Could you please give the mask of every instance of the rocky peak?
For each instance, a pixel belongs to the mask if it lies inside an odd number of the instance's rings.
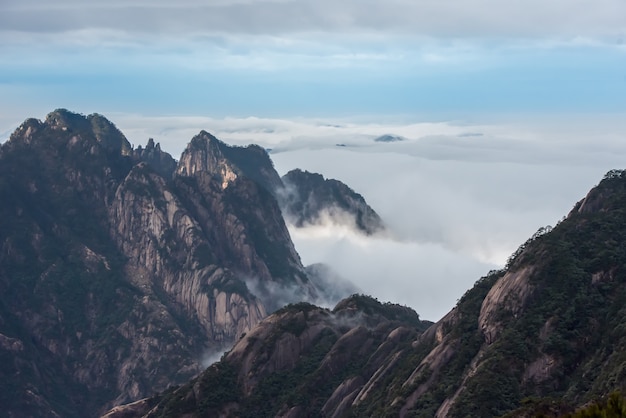
[[[92,114],[87,117],[87,119],[91,124],[91,128],[97,140],[108,152],[125,156],[131,155],[132,151],[131,145],[127,139],[115,125],[103,116],[98,114]]]
[[[320,174],[296,169],[289,172],[282,177],[284,186],[277,194],[284,214],[287,220],[298,227],[310,225],[329,223],[350,226],[368,235],[384,231],[384,225],[380,217],[366,202],[362,196],[340,181],[333,179],[326,179]]]
[[[198,172],[209,172],[220,180],[224,189],[239,176],[244,176],[257,183],[271,193],[283,184],[280,179],[266,151],[261,147],[254,145],[244,147],[230,146],[224,143],[206,131],[202,131],[194,137],[180,158],[176,174],[183,176],[192,176]]]
[[[620,206],[626,201],[626,170],[609,170],[605,175],[600,183],[595,187],[575,206],[570,215],[577,213],[582,214],[588,214],[610,210]]]
[[[138,161],[146,162],[165,179],[170,179],[172,178],[177,166],[176,162],[169,153],[162,151],[159,143],[155,143],[154,138],[149,138],[148,142],[145,148],[138,146],[133,152],[133,158]]]
[[[193,138],[181,156],[176,171],[177,175],[182,176],[191,177],[201,172],[206,172],[219,179],[222,184],[222,188],[226,188],[230,182],[237,178],[237,168],[229,161],[224,156],[221,149],[221,142],[212,135],[205,131],[202,131]]]
[[[19,126],[9,139],[9,143],[21,140],[27,144],[31,141],[34,133],[38,130],[42,128],[43,124],[40,120],[33,118],[29,118]]]
[[[119,131],[115,125],[102,116],[97,114],[86,116],[63,109],[58,109],[48,114],[44,122],[32,118],[25,121],[11,136],[8,147],[18,147],[23,145],[34,146],[33,140],[37,141],[37,147],[39,151],[46,150],[55,153],[64,153],[68,148],[73,154],[82,153],[93,155],[103,154],[113,158],[129,156],[132,152],[132,147],[123,134]]]
[[[46,116],[45,124],[51,129],[70,133],[84,140],[90,140],[95,139],[107,153],[112,154],[125,156],[130,155],[132,148],[125,136],[120,132],[114,124],[101,115],[97,114],[93,114],[86,116],[63,109],[57,109]]]
[[[89,122],[85,116],[80,114],[69,111],[66,109],[57,109],[51,112],[46,116],[45,123],[52,129],[65,131],[69,130],[80,131],[85,131],[90,129],[91,127]]]

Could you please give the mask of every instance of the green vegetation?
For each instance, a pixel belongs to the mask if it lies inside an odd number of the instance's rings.
[[[413,325],[420,330],[425,330],[431,323],[420,321],[419,316],[414,310],[408,307],[389,302],[382,303],[372,296],[361,294],[355,294],[339,302],[333,310],[333,313],[339,314],[347,310],[357,310],[371,316],[380,315],[389,320],[394,321],[398,321]]]
[[[329,330],[324,330],[302,354],[293,368],[288,370],[274,372],[261,379],[250,397],[243,400],[239,417],[266,417],[275,416],[278,411],[285,406],[289,407],[300,406],[309,411],[319,411],[327,398],[332,393],[333,387],[327,384],[313,384],[316,380],[316,371],[326,354],[337,340],[337,336]]]
[[[626,417],[626,400],[617,392],[613,392],[608,397],[601,401],[597,401],[591,405],[572,413],[564,415],[563,418],[622,418]]]

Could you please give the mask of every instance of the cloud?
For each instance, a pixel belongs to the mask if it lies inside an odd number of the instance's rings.
[[[200,360],[202,367],[206,368],[215,363],[221,360],[224,354],[230,350],[230,346],[221,349],[208,351],[204,353]]]
[[[328,264],[342,276],[352,281],[365,293],[384,301],[389,301],[413,307],[423,319],[436,320],[445,314],[465,291],[471,287],[475,280],[495,266],[447,250],[440,245],[407,241],[400,241],[381,236],[367,237],[349,230],[335,227],[314,226],[303,228],[294,228],[290,229],[293,240],[305,263],[322,260]]]
[[[623,166],[626,154],[622,139],[625,127],[618,117],[609,125],[594,121],[538,123],[534,126],[506,125],[420,124],[401,126],[372,127],[371,132],[383,131],[402,134],[408,141],[386,144],[374,143],[367,134],[367,125],[356,126],[342,125],[346,136],[288,141],[282,151],[271,155],[280,172],[298,167],[340,179],[361,194],[390,227],[393,236],[366,238],[341,228],[326,226],[291,230],[296,247],[305,262],[325,262],[365,291],[383,300],[406,304],[412,307],[424,318],[435,320],[440,318],[473,283],[492,268],[502,266],[509,255],[540,227],[558,222],[610,168]],[[338,140],[347,143],[348,147],[336,147],[331,143]],[[483,134],[467,136],[466,132]],[[432,134],[438,127],[441,134]]]
[[[0,8],[0,27],[21,31],[52,32],[77,30],[89,27],[111,29],[125,32],[164,33],[231,33],[279,35],[289,33],[316,32],[366,32],[405,33],[439,37],[460,37],[511,36],[515,37],[600,35],[624,33],[624,22],[621,17],[626,15],[626,6],[622,0],[577,0],[573,1],[555,0],[517,0],[504,2],[493,0],[450,0],[445,2],[397,0],[382,1],[376,0],[316,0],[198,1],[173,2],[159,1],[135,1],[131,2],[113,1],[93,3],[65,0],[52,3],[39,0],[4,3]]]

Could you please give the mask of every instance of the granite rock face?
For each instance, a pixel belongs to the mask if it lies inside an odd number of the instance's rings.
[[[409,308],[387,303],[383,304],[368,296],[354,295],[342,301],[332,310],[321,308],[305,303],[290,305],[269,316],[239,340],[220,362],[211,366],[197,378],[168,393],[110,411],[106,418],[134,417],[199,416],[234,417],[245,416],[270,416],[291,417],[314,416],[341,417],[368,400],[388,378],[402,354],[411,349],[411,343],[432,323],[420,321],[418,315]]]
[[[150,139],[146,147],[133,149],[122,133],[101,115],[82,116],[62,109],[50,113],[44,122],[29,118],[0,149],[0,356],[2,389],[0,402],[8,415],[65,416],[96,415],[112,406],[144,397],[200,373],[206,360],[227,348],[283,303],[316,299],[317,288],[311,283],[292,244],[276,200],[268,188],[278,187],[280,180],[264,150],[256,146],[234,151],[204,131],[193,139],[178,163]]]

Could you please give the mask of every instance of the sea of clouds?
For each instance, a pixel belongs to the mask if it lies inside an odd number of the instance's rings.
[[[626,125],[619,116],[598,118],[570,117],[491,122],[483,124],[456,122],[407,122],[390,119],[380,123],[358,118],[350,120],[234,118],[147,118],[128,115],[111,117],[136,146],[152,136],[176,157],[190,139],[203,128],[232,145],[260,144],[268,149],[276,168],[281,175],[294,168],[312,171],[343,181],[366,199],[388,225],[389,233],[367,237],[347,227],[340,227],[330,222],[298,229],[290,226],[290,232],[304,264],[327,263],[343,277],[353,282],[366,293],[383,300],[412,306],[424,319],[439,320],[475,281],[492,269],[502,267],[511,253],[540,227],[555,224],[598,182],[607,170],[626,166]],[[376,142],[375,138],[386,134],[396,135],[405,139],[397,142]]]
[[[289,228],[304,265],[325,262],[341,276],[353,282],[364,292],[379,299],[412,306],[423,319],[439,320],[475,281],[492,269],[502,267],[511,253],[540,227],[557,224],[609,169],[626,167],[626,119],[619,115],[592,118],[570,117],[490,122],[481,124],[455,121],[441,122],[408,122],[392,118],[373,124],[370,117],[339,120],[295,118],[289,120],[260,118],[153,117],[124,114],[107,114],[135,146],[144,145],[150,136],[176,159],[193,136],[203,129],[232,145],[258,144],[268,149],[277,170],[281,175],[296,167],[341,180],[363,196],[382,218],[388,228],[388,233],[367,237],[346,226],[338,226],[329,221],[304,228]],[[396,135],[405,139],[397,142],[376,142],[375,138],[386,134]]]

